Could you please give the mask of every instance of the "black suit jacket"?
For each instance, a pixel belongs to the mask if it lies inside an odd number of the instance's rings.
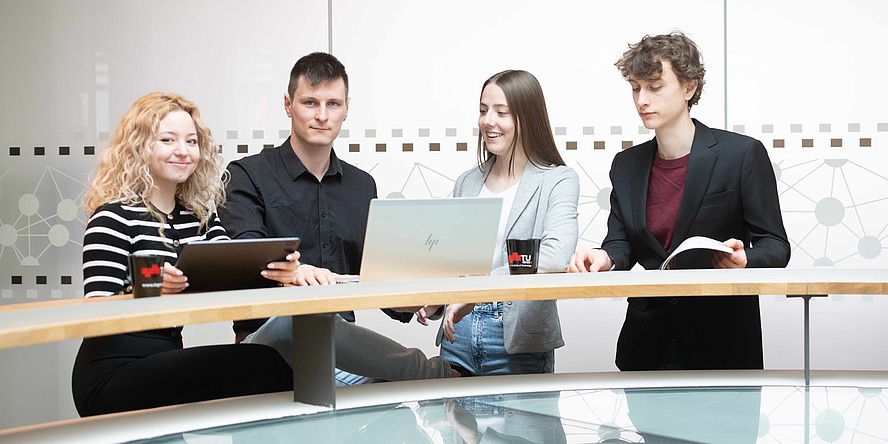
[[[736,237],[744,242],[748,259],[747,267],[786,267],[790,256],[790,247],[782,220],[774,173],[766,150],[761,142],[747,136],[709,128],[694,119],[696,130],[690,154],[686,181],[677,219],[671,250],[690,236],[705,236],[722,241]],[[763,368],[761,323],[758,296],[729,297],[630,298],[625,321],[617,345],[616,365],[622,370],[655,370],[661,363],[670,340],[675,338],[684,367],[691,369]],[[614,259],[615,269],[628,270],[638,262],[646,269],[657,269],[669,254],[646,228],[646,201],[651,168],[657,149],[656,138],[621,152],[614,158],[610,174],[612,184],[611,205],[607,235],[601,247]],[[672,268],[711,268],[711,253],[707,250],[691,250],[678,256]]]

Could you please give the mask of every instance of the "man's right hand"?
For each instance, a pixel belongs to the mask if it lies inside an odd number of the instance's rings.
[[[293,284],[300,286],[323,285],[331,285],[336,283],[336,274],[329,270],[329,269],[317,267],[311,265],[301,264],[296,270],[296,277]]]
[[[608,271],[612,268],[613,264],[609,256],[604,250],[598,249],[586,249],[584,250],[579,250],[575,253],[571,257],[568,269],[569,272],[589,272]]]

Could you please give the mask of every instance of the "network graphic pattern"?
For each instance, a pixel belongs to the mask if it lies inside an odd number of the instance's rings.
[[[831,266],[836,265],[861,266],[884,266],[887,261],[883,252],[888,234],[888,220],[884,216],[888,211],[888,178],[859,163],[844,159],[809,159],[797,162],[781,159],[773,164],[788,234],[793,251],[793,264],[800,266]],[[579,246],[584,247],[598,247],[606,232],[606,223],[610,208],[610,182],[605,171],[600,168],[601,161],[578,161],[571,164],[580,178],[581,190],[578,206],[579,214]],[[422,163],[414,163],[411,167],[376,176],[381,189],[394,190],[380,195],[386,197],[450,197],[456,175],[462,172],[450,173]]]
[[[399,176],[405,176],[400,182],[396,179],[384,182],[385,179],[393,179],[389,177],[384,178],[376,175],[376,182],[391,183],[391,186],[386,188],[391,190],[380,197],[389,198],[402,198],[406,197],[417,198],[451,197],[455,176],[438,170],[429,166],[416,162],[407,171],[401,170]]]
[[[888,232],[888,178],[860,163],[846,159],[817,159],[793,163],[784,160],[773,165],[779,182],[782,210],[787,226],[793,250],[794,262],[801,265],[830,266],[842,264],[884,266],[886,262],[883,252],[887,247],[885,243]]]
[[[785,223],[793,251],[791,266],[887,266],[888,256],[884,253],[888,231],[888,177],[870,168],[865,158],[845,159],[779,158],[781,151],[771,151]],[[4,282],[42,263],[49,257],[58,264],[58,274],[72,276],[79,275],[79,254],[85,218],[78,205],[86,184],[75,177],[84,175],[83,171],[67,172],[53,166],[44,166],[33,173],[8,166],[0,177],[0,263],[4,264]],[[379,159],[357,165],[377,178],[380,197],[450,197],[457,176],[465,170],[465,159],[438,163],[433,161],[405,163],[391,152]],[[579,247],[598,247],[606,232],[606,223],[610,208],[609,196],[611,191],[608,175],[610,153],[602,153],[569,162],[580,178],[579,222]]]
[[[79,202],[85,186],[82,182],[52,166],[44,167],[31,192],[22,194],[17,199],[18,214],[11,217],[0,212],[0,259],[6,263],[10,255],[14,256],[19,265],[28,267],[41,265],[41,258],[57,254],[56,249],[71,245],[80,246],[85,222],[81,216]],[[0,197],[4,197],[4,202],[9,202],[14,196],[3,196],[4,192],[8,192],[20,186],[12,176],[13,168],[8,168],[0,177]]]
[[[586,162],[577,162],[573,165],[580,179],[580,193],[578,205],[579,235],[578,248],[599,247],[606,233],[607,218],[610,210],[610,197],[611,189],[609,179],[606,174],[598,175],[593,172]]]
[[[857,162],[845,159],[812,159],[795,162],[784,159],[772,164],[778,181],[778,192],[792,250],[792,266],[888,266],[888,257],[883,253],[888,247],[888,219],[883,215],[888,214],[888,177]],[[581,179],[581,191],[579,203],[580,246],[598,247],[605,236],[607,219],[610,209],[610,183],[605,172],[590,171],[589,162],[576,162],[573,166]]]

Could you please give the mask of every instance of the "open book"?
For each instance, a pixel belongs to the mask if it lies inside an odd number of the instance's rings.
[[[725,246],[723,242],[702,236],[694,236],[684,240],[664,261],[660,266],[660,270],[669,269],[672,261],[674,257],[683,252],[692,249],[706,249],[723,252],[730,253],[733,251],[730,247]]]

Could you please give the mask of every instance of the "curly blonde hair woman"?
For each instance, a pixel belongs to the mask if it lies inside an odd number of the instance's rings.
[[[147,253],[165,257],[162,294],[179,293],[188,286],[187,276],[173,265],[182,249],[191,241],[227,241],[228,236],[215,211],[224,199],[217,154],[208,128],[201,122],[198,109],[193,103],[175,94],[151,93],[137,100],[120,121],[109,148],[103,154],[83,204],[90,217],[84,234],[83,249],[84,297],[99,297],[128,292],[127,259],[130,254]],[[84,339],[76,357],[72,375],[72,392],[77,410],[83,416],[87,416],[223,398],[287,390],[292,388],[292,370],[274,349],[256,344],[232,344],[183,348],[181,327],[168,328]],[[294,282],[299,253],[294,251],[285,261],[272,263],[260,273],[269,279],[284,283]]]
[[[148,204],[142,200],[150,195],[155,186],[149,167],[161,120],[173,111],[185,111],[191,116],[196,130],[200,156],[195,170],[186,181],[177,187],[175,197],[184,206],[194,212],[201,223],[201,228],[207,227],[216,208],[222,205],[225,199],[223,179],[220,173],[221,160],[209,129],[201,120],[199,110],[194,103],[177,94],[154,92],[139,98],[122,118],[115,131],[110,145],[102,154],[88,190],[83,199],[83,206],[87,215],[92,215],[99,206],[109,202],[118,202],[126,204]],[[163,215],[152,205],[145,205],[156,220],[163,220]],[[163,224],[159,230],[163,236]]]

